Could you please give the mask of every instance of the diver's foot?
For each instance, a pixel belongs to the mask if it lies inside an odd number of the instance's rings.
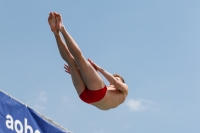
[[[62,30],[64,26],[62,22],[62,16],[58,13],[55,12],[53,13],[56,19],[56,26],[55,26],[58,31],[61,31]]]
[[[48,22],[50,26],[51,30],[54,34],[58,33],[58,30],[56,28],[56,20],[55,16],[51,11],[48,18]]]

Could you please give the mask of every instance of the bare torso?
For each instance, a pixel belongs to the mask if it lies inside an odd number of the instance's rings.
[[[95,103],[93,103],[91,104],[102,110],[109,110],[109,109],[117,107],[119,105],[125,101],[127,94],[128,93],[123,93],[117,89],[116,89],[114,85],[109,85],[108,87],[107,85],[107,90],[106,94],[103,99]]]

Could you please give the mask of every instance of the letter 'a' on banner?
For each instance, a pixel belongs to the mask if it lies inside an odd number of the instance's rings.
[[[4,92],[0,90],[0,133],[71,133],[71,132],[63,128],[49,119],[41,115],[32,109],[26,106],[10,96]]]

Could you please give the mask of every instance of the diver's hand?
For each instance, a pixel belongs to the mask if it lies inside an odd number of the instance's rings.
[[[99,67],[96,63],[95,64],[92,60],[88,59],[89,63],[96,69],[94,70],[100,71],[98,70],[102,67]]]
[[[70,73],[68,74],[72,74],[70,72],[70,70],[69,66],[65,64],[64,66],[65,72]]]

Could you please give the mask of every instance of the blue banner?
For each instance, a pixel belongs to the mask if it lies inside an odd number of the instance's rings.
[[[19,102],[0,90],[0,133],[71,133],[71,132],[61,127],[50,120],[41,115],[32,109]]]

